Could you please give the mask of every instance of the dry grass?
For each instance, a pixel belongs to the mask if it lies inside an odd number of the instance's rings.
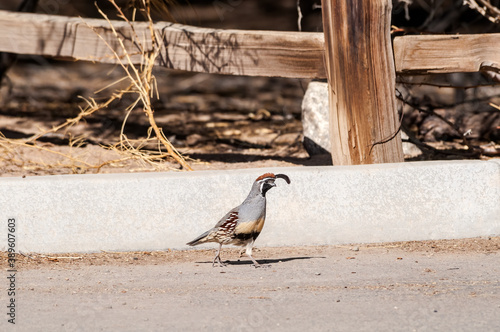
[[[126,161],[133,160],[151,169],[157,170],[172,169],[167,159],[173,159],[185,170],[192,170],[184,157],[178,152],[155,122],[152,100],[159,98],[155,77],[153,73],[154,63],[163,46],[161,40],[154,28],[151,12],[151,4],[149,0],[135,0],[132,19],[128,19],[120,7],[112,0],[108,0],[115,8],[119,17],[128,23],[132,29],[133,33],[130,37],[139,50],[142,58],[140,65],[134,65],[122,39],[105,13],[98,8],[100,13],[108,23],[120,46],[121,50],[115,50],[102,38],[116,58],[124,73],[123,77],[112,84],[102,88],[95,93],[127,82],[127,86],[123,89],[116,88],[110,97],[102,102],[98,102],[93,98],[80,97],[86,102],[86,107],[80,107],[80,113],[75,117],[66,119],[63,123],[46,130],[42,130],[37,134],[27,139],[9,139],[0,133],[0,161],[4,163],[19,166],[25,169],[34,168],[41,168],[45,169],[60,168],[70,169],[72,173],[99,172],[104,166],[113,164],[117,166]],[[37,141],[41,137],[61,132],[66,138],[69,128],[83,121],[96,112],[104,112],[111,103],[122,99],[125,95],[133,97],[133,101],[124,111],[124,117],[120,133],[116,143],[101,147],[115,151],[120,158],[96,163],[88,163],[86,156],[79,155],[78,148],[86,138],[69,136],[69,152],[61,152],[56,148],[48,146]],[[125,129],[127,120],[133,111],[142,111],[147,116],[150,126],[145,139],[139,140],[132,140],[127,137]],[[150,35],[141,38],[135,33],[134,23],[137,13],[141,13],[149,24]],[[26,160],[23,156],[22,149],[34,149],[47,155],[52,157],[38,160]],[[153,142],[158,146],[154,152],[143,148]],[[160,6],[166,1],[154,2],[155,6],[168,10],[165,6]],[[92,29],[99,34],[92,26],[88,25]]]

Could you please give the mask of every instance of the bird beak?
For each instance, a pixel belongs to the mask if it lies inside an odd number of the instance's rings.
[[[284,179],[287,183],[288,184],[292,183],[291,182],[288,176],[284,174],[276,174],[275,176],[276,178],[280,178]]]

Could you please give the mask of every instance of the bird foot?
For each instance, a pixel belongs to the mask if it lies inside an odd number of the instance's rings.
[[[227,266],[227,263],[223,263],[218,255],[217,257],[216,255],[216,257],[213,262],[212,267],[215,267],[217,263],[218,265],[218,267],[223,267]]]
[[[229,264],[226,263],[218,262],[217,263],[213,263],[212,266],[213,267],[225,267]]]
[[[259,264],[257,261],[253,260],[253,264],[254,263],[252,266],[256,268],[268,268],[272,266],[269,264]]]

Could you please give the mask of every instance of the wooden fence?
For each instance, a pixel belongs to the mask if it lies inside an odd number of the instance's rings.
[[[395,75],[431,73],[474,72],[484,70],[500,71],[500,34],[402,36],[391,41],[390,31],[392,0],[322,0],[324,33],[229,30],[208,29],[165,22],[155,23],[154,27],[164,43],[156,65],[179,70],[236,75],[306,78],[328,78],[330,90],[330,127],[333,164],[340,165],[397,162],[404,161],[400,137],[397,133],[399,125],[395,96]],[[116,63],[116,58],[105,43],[111,45],[118,54],[123,55],[118,43],[106,20],[0,11],[0,52],[6,52],[103,63]],[[141,53],[131,37],[133,32],[129,24],[122,21],[111,21],[135,63],[141,62]],[[134,22],[134,30],[137,35],[144,38],[144,45],[150,46],[148,23]]]

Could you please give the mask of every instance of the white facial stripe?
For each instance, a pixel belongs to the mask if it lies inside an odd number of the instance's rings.
[[[264,178],[258,181],[260,183],[267,182],[265,181],[271,180],[275,180],[275,178],[271,177],[266,177],[268,178]]]

